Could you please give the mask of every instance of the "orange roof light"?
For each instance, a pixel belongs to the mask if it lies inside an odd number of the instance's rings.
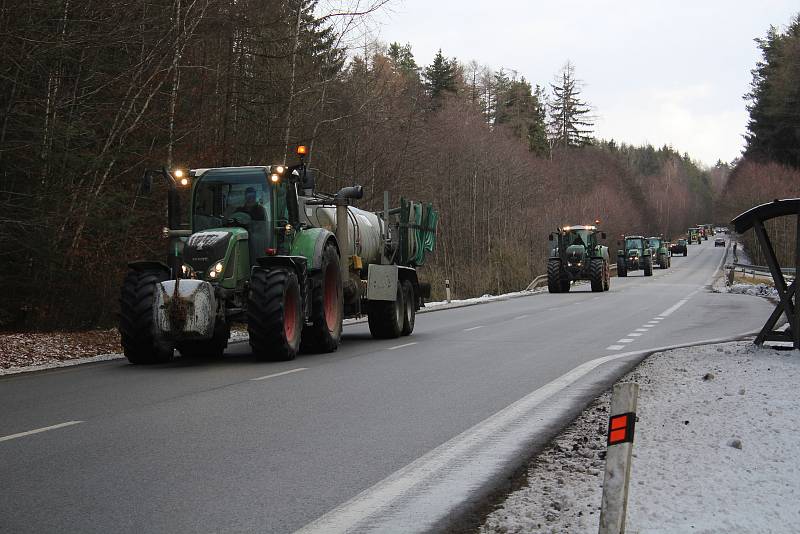
[[[296,150],[297,155],[298,155],[302,156],[307,154],[307,147],[304,145],[299,145]]]

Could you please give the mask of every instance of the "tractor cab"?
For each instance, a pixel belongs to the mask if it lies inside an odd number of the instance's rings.
[[[256,167],[234,167],[194,170],[189,173],[194,179],[191,197],[190,214],[191,234],[186,241],[183,252],[184,260],[182,268],[185,276],[219,283],[232,289],[244,283],[259,258],[275,254],[277,250],[287,246],[286,231],[281,231],[287,223],[286,195],[277,170],[283,166],[260,166]]]

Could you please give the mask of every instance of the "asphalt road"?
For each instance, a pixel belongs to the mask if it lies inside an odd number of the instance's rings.
[[[673,258],[672,268],[645,279],[639,271],[623,279],[614,278],[609,293],[592,293],[586,284],[567,294],[544,294],[419,315],[413,336],[396,340],[371,340],[366,324],[346,326],[343,344],[335,354],[301,356],[293,362],[261,363],[252,358],[247,344],[232,345],[224,359],[216,362],[177,361],[157,366],[133,366],[119,360],[0,378],[0,532],[291,532],[309,523],[428,452],[584,362],[613,353],[741,334],[761,328],[773,305],[756,297],[711,293],[707,288],[725,253],[710,241],[690,246],[688,258]]]

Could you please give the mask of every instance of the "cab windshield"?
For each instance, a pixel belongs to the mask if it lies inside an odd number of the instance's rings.
[[[641,238],[627,238],[625,241],[625,249],[644,249],[643,241]]]
[[[649,239],[648,242],[648,246],[651,248],[658,248],[660,245],[660,240],[658,239]]]
[[[270,189],[263,169],[250,169],[234,171],[233,169],[210,170],[202,176],[196,186],[194,194],[192,226],[194,232],[225,226],[227,221],[237,212],[247,214],[253,223],[263,224],[269,229],[271,216]]]
[[[567,234],[567,240],[569,245],[579,245],[588,246],[590,237],[589,231],[585,230],[575,230]]]

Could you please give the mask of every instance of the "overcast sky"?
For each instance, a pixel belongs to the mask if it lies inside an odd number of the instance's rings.
[[[428,65],[438,49],[464,63],[473,60],[490,67],[512,69],[533,83],[548,84],[567,59],[575,65],[577,77],[584,82],[583,97],[595,108],[597,137],[639,144],[647,142],[659,146],[667,144],[710,166],[718,159],[729,161],[741,154],[747,115],[742,97],[749,89],[751,71],[759,57],[753,38],[764,36],[771,24],[783,29],[800,9],[799,0],[670,0],[525,1],[521,0],[397,0],[377,18],[376,30],[380,41],[410,43],[418,64]]]

